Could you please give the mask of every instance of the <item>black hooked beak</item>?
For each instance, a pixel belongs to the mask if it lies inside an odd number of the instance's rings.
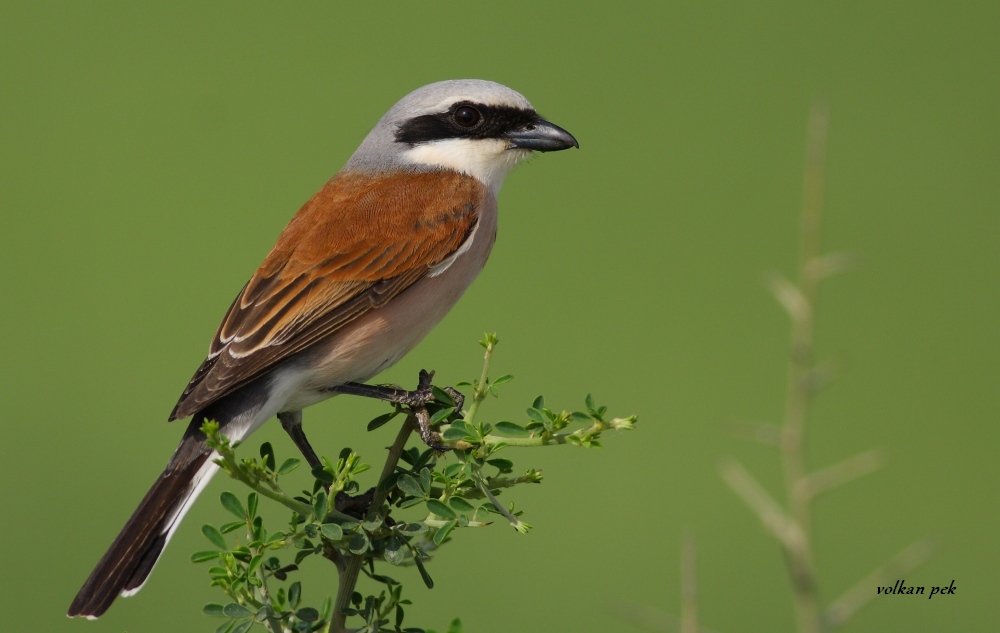
[[[570,133],[556,125],[539,117],[524,127],[506,134],[505,138],[509,141],[512,147],[539,151],[543,152],[564,150],[573,147],[579,148],[579,143]]]

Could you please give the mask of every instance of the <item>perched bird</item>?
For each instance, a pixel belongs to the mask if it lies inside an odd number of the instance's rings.
[[[510,170],[532,153],[580,147],[572,135],[539,116],[525,97],[504,85],[482,80],[450,80],[427,85],[405,96],[382,117],[343,168],[298,211],[279,237],[277,243],[231,305],[211,343],[209,354],[184,390],[169,419],[193,417],[173,457],[79,591],[67,615],[99,618],[119,595],[133,596],[142,586],[187,511],[218,468],[199,428],[206,419],[218,421],[222,432],[233,441],[243,440],[275,414],[308,458],[314,457],[301,429],[301,409],[365,382],[400,360],[441,320],[480,272],[494,245],[497,219],[497,193]]]

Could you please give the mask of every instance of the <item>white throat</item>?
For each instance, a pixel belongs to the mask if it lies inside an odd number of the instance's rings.
[[[404,152],[403,159],[410,163],[450,169],[473,176],[482,182],[494,193],[498,192],[505,178],[516,165],[531,154],[530,150],[514,148],[509,150],[507,141],[495,139],[468,139],[454,138],[422,143]]]

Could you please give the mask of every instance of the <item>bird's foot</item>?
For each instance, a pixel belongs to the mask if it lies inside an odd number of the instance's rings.
[[[410,391],[391,385],[370,385],[350,382],[327,389],[332,392],[372,398],[409,408],[416,418],[420,436],[426,445],[436,450],[443,451],[448,449],[441,441],[440,435],[434,431],[430,423],[430,416],[427,410],[427,405],[435,400],[432,384],[433,371],[420,370],[417,389]],[[453,400],[456,411],[461,411],[465,400],[464,395],[452,387],[444,387],[443,391]]]

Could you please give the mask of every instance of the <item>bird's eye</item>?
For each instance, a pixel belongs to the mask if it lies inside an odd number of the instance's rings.
[[[469,106],[462,106],[455,111],[453,116],[455,123],[464,128],[473,128],[481,121],[482,115],[476,108]]]

